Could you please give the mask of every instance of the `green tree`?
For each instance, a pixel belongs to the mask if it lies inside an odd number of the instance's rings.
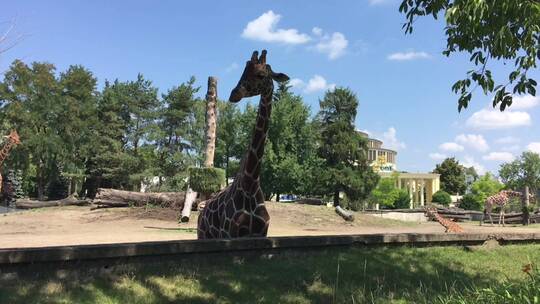
[[[280,84],[274,95],[273,108],[271,116],[271,122],[268,133],[267,144],[263,160],[262,175],[262,182],[265,192],[270,195],[275,194],[279,201],[279,194],[292,193],[298,194],[301,190],[302,185],[305,181],[303,177],[307,172],[309,163],[308,160],[311,155],[316,153],[315,146],[315,136],[310,124],[310,108],[304,104],[301,97],[290,92],[290,85],[286,82]]]
[[[397,209],[409,209],[410,207],[410,203],[411,199],[410,195],[406,190],[402,189],[398,189],[397,192],[397,197],[395,201],[394,200],[394,205],[393,207]]]
[[[376,203],[378,203],[381,207],[386,208],[393,208],[395,202],[399,199],[400,194],[396,186],[396,182],[394,178],[381,178],[378,183],[376,187],[371,194],[371,200]]]
[[[466,187],[466,192],[470,192],[472,184],[476,181],[477,181],[479,177],[477,172],[476,172],[475,168],[471,166],[472,167],[464,168]]]
[[[239,142],[240,134],[241,130],[239,129],[241,113],[236,104],[227,102],[218,101],[218,113],[216,147],[215,156],[215,167],[225,168],[226,178],[234,177],[238,168],[235,164],[238,163],[238,158],[246,147],[240,147]]]
[[[162,95],[163,103],[163,108],[160,113],[157,126],[150,137],[155,143],[155,150],[156,154],[155,163],[150,165],[157,170],[153,173],[160,178],[159,185],[161,185],[163,179],[176,183],[173,177],[179,174],[185,173],[191,162],[187,156],[185,151],[191,148],[191,144],[189,140],[189,125],[195,123],[195,114],[193,110],[195,103],[199,101],[194,95],[199,91],[199,87],[195,87],[195,78],[191,77],[189,81],[171,89],[167,93]],[[166,188],[170,189],[171,184]],[[187,175],[183,174],[184,178]]]
[[[64,145],[66,150],[65,157],[53,170],[59,166],[63,169],[57,173],[61,175],[53,178],[54,181],[60,180],[64,180],[75,186],[85,178],[85,170],[87,161],[92,157],[91,151],[94,144],[92,140],[95,131],[95,127],[98,122],[97,117],[97,102],[98,94],[96,88],[97,80],[90,71],[81,66],[70,66],[67,71],[60,73],[60,83],[62,90],[61,96],[64,101],[64,106],[59,115],[61,120],[66,121],[60,125],[60,134],[63,134]]]
[[[136,158],[132,156],[126,148],[127,144],[126,136],[128,128],[128,116],[125,104],[126,96],[128,93],[128,84],[116,80],[112,83],[106,81],[102,92],[99,96],[96,107],[96,116],[97,122],[93,127],[92,140],[91,138],[92,145],[89,150],[91,155],[86,163],[86,168],[85,172],[88,176],[83,187],[83,191],[90,197],[95,196],[95,190],[99,187],[107,187],[123,189],[130,188],[129,175],[138,170],[137,162]]]
[[[537,193],[540,189],[540,155],[533,152],[524,152],[519,158],[511,162],[504,164],[502,164],[499,170],[499,175],[503,182],[510,189],[521,191],[527,185],[530,189],[531,193]]]
[[[339,206],[339,192],[344,191],[352,200],[361,200],[366,198],[377,183],[378,175],[372,171],[367,162],[367,144],[365,139],[355,131],[354,124],[357,112],[358,100],[353,92],[345,88],[336,88],[335,90],[326,92],[324,99],[320,101],[320,111],[317,116],[321,132],[318,154],[325,161],[326,193],[333,195],[334,206]]]
[[[484,206],[485,201],[488,197],[497,193],[501,190],[504,186],[488,172],[484,175],[480,177],[477,181],[472,184],[471,188],[471,192],[463,197],[461,202],[460,207],[464,209],[475,210],[481,210]]]
[[[440,177],[441,185],[441,189],[451,194],[455,194],[464,193],[466,189],[465,172],[463,167],[456,159],[452,157],[444,160],[441,164],[437,164],[433,172],[441,175]]]
[[[70,122],[61,120],[60,115],[63,111],[64,102],[60,95],[61,87],[55,75],[55,68],[52,64],[35,62],[30,66],[16,59],[5,74],[0,90],[1,99],[4,105],[2,109],[2,118],[8,127],[17,129],[25,144],[17,149],[19,159],[22,163],[35,168],[36,191],[39,200],[44,199],[46,185],[51,167],[55,166],[58,160],[66,155],[66,148],[63,144],[63,135],[59,131],[63,124],[67,124]]]
[[[440,191],[435,192],[432,197],[432,202],[440,203],[441,204],[448,207],[452,200],[450,194],[442,190],[438,190]]]
[[[494,91],[493,107],[499,106],[501,111],[512,104],[512,94],[518,94],[528,93],[535,96],[537,83],[534,79],[528,77],[527,72],[536,68],[536,59],[540,60],[540,0],[508,0],[488,1],[466,0],[402,0],[399,10],[406,15],[406,22],[403,26],[406,33],[412,33],[414,22],[421,16],[432,16],[436,19],[443,13],[446,23],[445,32],[447,41],[447,45],[443,53],[446,57],[458,52],[465,52],[471,55],[470,61],[474,66],[473,70],[468,71],[465,79],[457,81],[452,88],[454,92],[459,94],[458,105],[458,111],[468,106],[475,88],[480,86],[486,96]],[[508,76],[508,81],[501,81],[499,85],[495,86],[495,80],[489,67],[492,61],[502,61],[505,65],[508,60],[514,65]]]

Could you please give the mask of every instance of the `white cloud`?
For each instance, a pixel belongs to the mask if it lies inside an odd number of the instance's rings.
[[[540,142],[532,142],[528,145],[527,146],[527,150],[540,154]]]
[[[329,59],[333,60],[345,54],[345,51],[348,45],[348,41],[342,33],[338,32],[335,32],[331,35],[323,35],[320,41],[316,44],[315,49],[319,52],[327,54]],[[322,35],[322,29],[315,27],[313,31],[315,35],[320,36]]]
[[[282,16],[274,13],[271,9],[257,18],[249,22],[242,32],[242,37],[248,39],[269,42],[275,42],[289,44],[302,44],[312,40],[307,34],[301,33],[296,29],[275,29]]]
[[[505,136],[507,137],[502,137],[496,140],[495,139],[495,143],[500,144],[512,144],[519,143],[520,141],[520,139],[513,136]]]
[[[466,121],[467,126],[478,129],[501,129],[518,127],[523,126],[527,126],[531,124],[531,119],[529,114],[525,112],[517,111],[508,111],[501,112],[497,110],[487,109],[483,109],[476,112]]]
[[[448,156],[444,154],[440,153],[430,153],[429,156],[431,159],[436,160],[442,160],[447,158]]]
[[[481,175],[485,174],[486,170],[485,170],[484,166],[474,160],[474,158],[470,156],[465,156],[464,160],[461,162],[464,167],[474,167],[476,171],[479,175]]]
[[[312,33],[317,36],[322,36],[323,31],[322,30],[322,29],[318,27],[315,27],[312,29]]]
[[[456,142],[468,147],[472,148],[478,151],[483,152],[489,150],[489,146],[483,136],[479,134],[478,135],[474,134],[459,134],[455,139]]]
[[[305,82],[303,80],[296,78],[294,78],[290,80],[289,83],[293,88],[300,89],[304,87],[305,87]]]
[[[513,96],[513,100],[512,105],[508,109],[515,110],[528,109],[533,108],[539,105],[540,105],[540,96],[524,95],[520,96]]]
[[[407,52],[399,52],[388,55],[387,59],[389,60],[400,61],[404,61],[420,59],[427,59],[432,57],[427,53],[425,52],[419,52],[409,51]]]
[[[515,158],[513,154],[508,152],[492,152],[488,154],[483,156],[482,159],[485,160],[493,161],[508,162],[513,161]]]
[[[439,144],[439,149],[443,150],[444,151],[455,152],[459,152],[464,150],[464,147],[454,142],[447,142],[440,145]]]
[[[226,69],[225,68],[226,72],[230,72],[239,68],[239,67],[238,63],[235,62],[231,63]]]
[[[305,86],[304,92],[309,94],[315,92],[319,91],[332,90],[334,89],[336,85],[334,84],[328,84],[326,79],[323,77],[319,75],[314,75],[308,82]]]
[[[390,149],[398,151],[406,148],[406,144],[405,143],[398,140],[396,136],[396,130],[394,127],[390,127],[387,131],[383,133],[383,142],[384,146]]]

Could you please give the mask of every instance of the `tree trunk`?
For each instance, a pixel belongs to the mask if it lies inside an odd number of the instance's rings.
[[[335,209],[336,213],[337,213],[343,218],[347,221],[354,221],[354,215],[350,212],[349,212],[344,209],[340,207],[342,206],[337,206]]]
[[[206,96],[207,107],[206,112],[206,143],[205,160],[204,167],[213,167],[214,161],[215,148],[216,134],[216,121],[217,117],[216,113],[217,93],[217,78],[210,76],[208,79],[208,88]]]
[[[90,201],[86,200],[80,200],[72,196],[59,200],[45,201],[39,201],[27,199],[17,199],[15,203],[16,208],[21,209],[30,209],[46,207],[75,205],[80,206],[90,205]]]
[[[205,158],[204,167],[213,167],[214,165],[215,144],[216,138],[216,125],[217,115],[216,111],[217,101],[217,78],[210,76],[208,79],[208,87],[206,97],[206,141]],[[197,196],[197,193],[190,188],[188,182],[188,186],[185,203],[180,220],[182,222],[188,222],[193,203],[194,203]],[[207,194],[203,194],[201,199],[205,201],[208,196]]]
[[[335,190],[334,193],[333,199],[334,207],[336,207],[340,206],[339,197],[339,190]]]
[[[522,224],[524,225],[528,225],[530,221],[529,209],[529,187],[527,186],[525,186],[522,203],[523,203],[523,211]]]
[[[187,190],[185,202],[181,215],[180,221],[183,222],[187,222],[189,221],[190,213],[192,209],[193,204],[195,201],[197,196],[197,192],[193,191],[188,185],[188,190]]]
[[[149,193],[135,192],[104,188],[98,188],[95,198],[97,200],[121,202],[130,204],[134,206],[144,206],[147,204],[152,204],[175,209],[181,209],[184,204],[185,192],[171,192]]]

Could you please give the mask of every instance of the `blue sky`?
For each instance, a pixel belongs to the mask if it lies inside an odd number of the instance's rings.
[[[239,78],[243,66],[253,50],[269,49],[268,61],[275,71],[287,73],[293,80],[295,92],[302,95],[314,114],[318,109],[318,101],[327,89],[337,85],[351,88],[358,96],[360,104],[356,121],[357,127],[384,141],[386,146],[398,150],[398,169],[412,172],[429,171],[445,156],[455,156],[465,165],[473,165],[480,171],[496,171],[501,162],[509,160],[528,149],[540,152],[540,98],[523,95],[509,111],[502,113],[489,108],[490,96],[475,94],[471,106],[461,113],[457,112],[456,97],[450,90],[451,85],[472,68],[466,55],[454,55],[449,58],[440,55],[446,44],[442,21],[419,20],[412,35],[404,35],[401,28],[404,18],[398,11],[399,0],[322,1],[163,1],[18,1],[5,3],[0,13],[0,21],[16,20],[16,26],[11,35],[12,39],[21,34],[25,36],[16,46],[0,56],[0,71],[4,71],[16,57],[25,61],[49,61],[62,71],[72,64],[81,64],[91,70],[102,85],[105,79],[133,80],[140,71],[163,92],[195,75],[204,92],[207,76],[218,76],[218,94],[225,99]],[[500,63],[492,66],[496,78],[504,80],[509,69]],[[540,74],[537,69],[529,75],[540,79]],[[0,25],[0,33],[7,29],[7,22]]]

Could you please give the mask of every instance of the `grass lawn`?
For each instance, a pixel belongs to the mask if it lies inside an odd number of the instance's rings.
[[[510,245],[493,249],[467,249],[459,247],[408,248],[402,247],[336,249],[298,254],[283,254],[264,257],[237,258],[220,256],[202,257],[190,260],[144,263],[117,266],[107,269],[82,269],[77,272],[68,272],[36,269],[25,274],[0,273],[0,303],[539,303],[540,293],[540,276],[536,265],[540,262],[540,245]],[[523,265],[533,263],[532,270],[528,273],[522,271]]]

